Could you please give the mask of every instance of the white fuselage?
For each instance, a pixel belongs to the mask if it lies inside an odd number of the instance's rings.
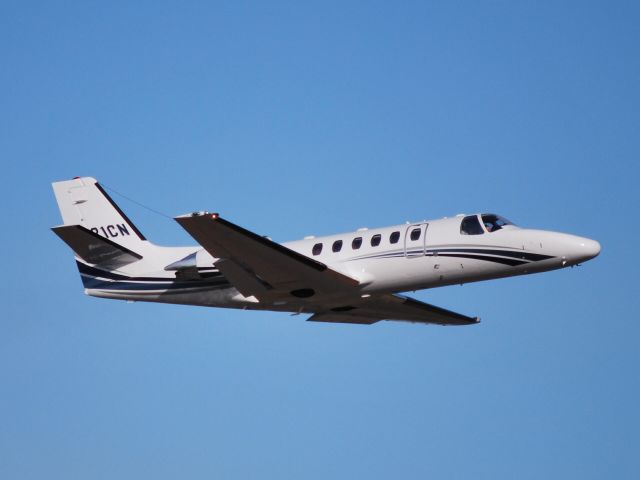
[[[352,233],[304,240],[285,244],[286,246],[311,257],[313,245],[323,243],[322,253],[315,258],[336,270],[359,279],[365,292],[400,292],[545,271],[575,265],[595,255],[599,247],[596,242],[585,238],[554,232],[507,226],[497,231],[476,235],[460,235],[460,218],[455,217],[433,221],[360,231]],[[343,240],[342,250],[336,253],[330,248],[335,240]],[[362,245],[357,251],[351,247],[352,239],[362,237]],[[394,232],[400,232],[398,243],[390,244],[390,235]],[[416,240],[411,240],[410,231],[420,228],[420,237]],[[371,238],[380,234],[381,240],[378,246],[371,246]]]
[[[525,229],[510,224],[490,233],[483,225],[481,233],[465,234],[461,231],[462,216],[375,229],[361,229],[354,232],[283,243],[286,247],[325,264],[335,270],[359,281],[359,294],[409,291],[545,271],[575,265],[596,256],[600,250],[598,242],[582,237],[549,231]],[[303,310],[306,301],[302,298],[270,305],[243,296],[221,276],[215,267],[216,259],[199,247],[155,247],[155,254],[120,270],[122,278],[104,276],[87,265],[79,264],[87,294],[100,297],[225,307],[293,311]],[[168,266],[157,272],[158,265]]]

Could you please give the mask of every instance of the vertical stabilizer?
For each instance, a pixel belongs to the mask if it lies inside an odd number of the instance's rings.
[[[93,233],[134,251],[140,251],[141,247],[147,243],[145,238],[142,234],[110,197],[99,183],[92,177],[78,177],[71,180],[55,182],[52,185],[63,220],[64,225],[80,225]]]

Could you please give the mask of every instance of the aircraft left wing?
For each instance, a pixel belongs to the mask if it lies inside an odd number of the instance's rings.
[[[479,317],[470,317],[454,312],[398,294],[371,294],[371,296],[359,299],[346,305],[336,307],[315,313],[307,320],[320,322],[343,323],[372,324],[381,320],[402,321],[418,323],[445,325],[467,325],[479,323]]]
[[[219,215],[204,212],[174,218],[202,247],[218,260],[215,265],[243,295],[261,298],[293,295],[298,298],[308,298],[318,294],[346,294],[350,291],[354,292],[359,283],[356,279],[340,273],[317,261],[223,219]]]

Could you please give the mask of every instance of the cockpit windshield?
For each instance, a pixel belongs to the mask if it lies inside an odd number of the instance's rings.
[[[501,229],[505,226],[510,225],[514,225],[509,220],[501,216],[494,214],[482,214],[481,217],[483,224],[488,232],[493,232]]]
[[[470,215],[463,218],[460,229],[460,233],[464,235],[479,235],[485,233],[478,219],[478,215]]]
[[[494,214],[483,214],[479,215],[470,215],[463,218],[460,228],[460,233],[464,235],[480,235],[485,233],[485,231],[490,233],[499,230],[508,225],[513,225],[513,223],[501,216]]]

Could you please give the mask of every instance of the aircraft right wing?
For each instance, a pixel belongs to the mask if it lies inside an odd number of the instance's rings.
[[[454,312],[398,294],[371,294],[371,296],[363,298],[345,305],[317,312],[308,319],[309,321],[339,323],[373,324],[381,320],[402,321],[418,323],[445,325],[467,325],[479,323],[479,317],[470,317]]]

